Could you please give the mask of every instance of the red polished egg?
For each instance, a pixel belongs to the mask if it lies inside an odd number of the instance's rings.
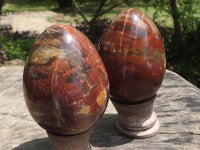
[[[147,99],[155,95],[161,84],[165,74],[165,64],[166,64],[164,47],[162,41],[161,36],[156,26],[150,18],[146,14],[139,10],[130,8],[118,14],[111,23],[105,31],[100,41],[99,46],[100,54],[105,65],[108,73],[110,84],[110,93],[112,99],[124,103],[134,103],[143,100]]]
[[[64,135],[70,135],[80,133],[85,131],[92,127],[97,122],[104,112],[108,101],[109,85],[107,74],[103,63],[98,53],[92,43],[78,30],[70,26],[63,24],[57,24],[48,28],[38,37],[33,46],[26,63],[24,70],[23,78],[24,94],[27,106],[34,120],[43,128],[49,132]]]

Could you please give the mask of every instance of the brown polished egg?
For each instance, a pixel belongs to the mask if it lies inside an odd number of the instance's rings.
[[[143,100],[147,99],[155,95],[161,84],[165,74],[165,64],[166,64],[164,47],[162,41],[161,36],[156,26],[150,18],[146,14],[139,10],[130,8],[119,13],[114,19],[105,31],[100,41],[99,46],[100,54],[105,65],[108,73],[110,84],[110,93],[112,99],[124,103],[134,103]]]
[[[57,24],[48,28],[38,37],[33,46],[26,63],[24,70],[23,78],[24,94],[27,106],[34,120],[43,128],[52,133],[64,135],[71,135],[83,132],[89,129],[97,122],[104,112],[108,101],[109,85],[107,74],[103,63],[98,53],[92,43],[78,30],[70,26],[63,24]]]

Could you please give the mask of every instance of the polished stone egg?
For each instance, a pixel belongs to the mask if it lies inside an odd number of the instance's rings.
[[[110,84],[110,91],[111,99],[117,101],[124,103],[137,103],[146,99],[153,97],[156,93],[160,86],[163,80],[165,73],[165,69],[166,63],[164,46],[163,45],[161,35],[158,29],[154,23],[146,14],[141,11],[136,9],[130,8],[119,13],[113,20],[105,31],[99,43],[99,51],[108,73]]]
[[[23,85],[25,100],[29,111],[33,118],[39,125],[50,133],[65,135],[71,135],[81,133],[91,128],[99,119],[103,114],[107,105],[109,92],[109,83],[107,73],[103,63],[96,49],[86,36],[73,27],[63,24],[56,24],[46,29],[36,40],[25,64],[23,78]]]

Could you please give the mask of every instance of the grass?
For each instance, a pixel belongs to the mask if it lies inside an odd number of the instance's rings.
[[[3,7],[3,11],[30,11],[49,10],[56,10],[60,12],[60,10],[58,10],[58,6],[56,2],[56,0],[5,0],[5,3]],[[139,0],[135,1],[131,1],[129,0],[129,2],[124,3],[121,5],[115,8],[104,15],[101,17],[108,17],[112,19],[117,14],[122,10],[132,7],[140,9],[145,12],[152,18],[155,11],[155,10],[151,5],[147,10],[144,6],[144,3],[141,3]],[[86,16],[86,17],[89,21],[93,16],[97,8],[100,1],[84,0],[83,1],[79,0],[77,2],[83,12]],[[116,0],[114,0],[105,5],[104,9],[107,9],[115,3],[118,1]],[[82,19],[78,14],[74,13],[73,12],[72,16],[77,19],[82,20]],[[71,11],[70,9],[68,12]]]
[[[57,0],[5,0],[5,3],[3,7],[3,11],[30,11],[49,10],[56,10],[60,12],[60,10],[58,10],[58,5],[56,1]],[[155,11],[155,9],[152,5],[151,7],[151,3],[146,3],[141,0],[137,0],[133,1],[131,0],[127,0],[121,5],[120,5],[111,11],[110,11],[103,16],[104,17],[105,16],[111,18],[111,19],[122,10],[123,10],[130,7],[139,9],[143,11],[148,14],[152,19]],[[77,0],[77,2],[80,7],[88,20],[90,20],[93,16],[100,2],[100,0],[96,1],[88,0]],[[166,20],[167,24],[171,25],[172,23],[171,18],[168,18],[168,16],[166,12],[160,12],[158,16],[158,21]],[[111,0],[113,1],[108,1],[104,8],[105,9],[109,8],[111,6],[115,3],[119,1],[120,0]],[[197,15],[199,15],[200,11],[200,2],[198,2],[194,7],[197,11]],[[80,16],[74,13],[73,14],[74,17],[79,19],[81,17]],[[69,9],[70,12],[73,9]]]
[[[157,17],[157,19],[156,19],[152,16],[154,16],[155,8],[149,3],[148,5],[146,4],[142,1],[138,0],[134,1],[130,0],[126,0],[122,5],[120,5],[102,16],[102,18],[105,17],[112,19],[121,11],[125,9],[130,7],[139,9],[143,11],[151,17],[149,18],[154,18],[156,22],[165,26],[169,26],[172,27],[173,25],[172,18],[165,12],[160,12]],[[34,11],[51,10],[55,11],[59,13],[63,13],[58,9],[58,5],[56,1],[57,0],[5,0],[5,4],[3,7],[3,11]],[[88,20],[91,20],[94,14],[97,9],[98,5],[100,2],[100,0],[99,1],[85,0],[77,0],[77,2],[84,14]],[[78,14],[73,12],[73,11],[70,7],[67,11],[67,14],[71,16],[73,18],[67,18],[63,17],[57,18],[52,18],[51,16],[47,17],[47,21],[51,22],[55,21],[59,23],[60,22],[75,24],[75,20],[83,21],[83,18]],[[108,9],[110,7],[117,2],[119,1],[117,0],[113,0],[111,1],[110,1],[105,5],[104,10]],[[200,2],[196,7],[200,6]]]
[[[55,9],[57,6],[56,2],[53,0],[32,0],[32,3],[31,0],[5,0],[5,3],[3,7],[3,11],[33,11],[46,10]]]
[[[125,9],[130,8],[134,8],[139,9],[144,12],[151,18],[153,19],[154,13],[156,10],[153,6],[149,5],[148,7],[144,7],[144,3],[142,3],[139,1],[132,1],[128,3],[124,3],[124,4],[117,7],[107,13],[100,17],[102,18],[107,17],[111,19],[112,19],[120,12]],[[80,3],[79,5],[81,9],[84,13],[87,19],[90,20],[93,16],[95,12],[96,11],[98,6],[97,1],[96,3],[92,2],[88,2],[83,4]],[[159,13],[156,20],[155,21],[159,23],[162,23],[163,25],[172,27],[173,26],[173,22],[171,17],[170,16],[170,15],[163,11]],[[79,14],[75,14],[74,16],[75,18],[80,20],[81,21],[83,20],[81,16]],[[104,11],[105,10],[112,6],[113,4],[114,3],[109,3],[104,7]],[[88,9],[89,8],[91,9]]]

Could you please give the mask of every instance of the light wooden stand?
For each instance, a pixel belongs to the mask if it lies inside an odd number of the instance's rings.
[[[76,135],[72,135],[66,136],[52,134],[47,132],[48,135],[50,139],[53,146],[53,149],[56,150],[92,150],[92,146],[90,145],[88,141],[92,132],[93,128],[92,128],[87,131]]]
[[[154,136],[158,132],[160,125],[157,119],[157,116],[153,108],[154,101],[156,97],[156,95],[153,97],[141,102],[141,103],[130,104],[126,104],[115,102],[118,100],[112,99],[112,102],[118,113],[116,124],[117,127],[119,131],[123,134],[128,137],[137,138],[146,138]]]

